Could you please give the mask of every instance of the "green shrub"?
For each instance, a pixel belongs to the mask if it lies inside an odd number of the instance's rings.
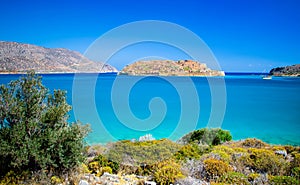
[[[51,179],[51,184],[60,184],[64,181],[62,179],[57,176],[52,176]]]
[[[248,176],[248,181],[252,182],[259,178],[260,176],[260,174],[256,173],[250,173]]]
[[[114,161],[109,160],[104,156],[100,154],[101,155],[99,155],[93,159],[93,161],[97,161],[98,162],[100,167],[106,167],[106,166],[111,168],[113,173],[117,173],[117,172],[119,168],[119,163],[118,163]]]
[[[223,183],[233,184],[246,185],[250,185],[250,184],[247,179],[247,178],[244,174],[236,172],[229,172],[225,174],[220,178],[219,177],[218,182]]]
[[[194,131],[186,137],[191,137],[188,139],[188,143],[196,142],[201,144],[214,145],[218,145],[224,142],[229,141],[233,138],[232,137],[229,131],[226,131],[218,128],[216,129],[209,129],[206,128],[202,129]]]
[[[183,160],[183,161],[187,159],[199,159],[201,157],[202,153],[202,152],[199,147],[198,145],[194,144],[189,144],[185,145],[178,151],[174,154],[174,157],[178,160]]]
[[[98,177],[102,176],[105,172],[112,174],[112,169],[108,166],[104,166],[106,167],[101,167],[96,174],[97,178]]]
[[[300,167],[300,153],[294,153],[293,155],[293,159],[291,163],[291,167],[293,168],[296,167]]]
[[[275,154],[272,150],[262,149],[250,148],[248,154],[241,157],[240,159],[244,164],[244,165],[249,167],[255,171],[256,172],[263,173],[267,173],[273,175],[280,175],[284,174],[287,168],[288,164],[288,162],[284,160],[282,156],[279,156]]]
[[[218,146],[213,147],[212,151],[211,153],[219,155],[223,161],[226,161],[227,163],[231,162],[231,154],[232,156],[235,152],[234,149],[231,148],[227,146],[218,145]]]
[[[251,148],[263,148],[267,146],[269,146],[269,145],[265,143],[260,140],[253,138],[247,138],[249,139],[244,139],[246,140],[242,141],[241,145],[244,147]]]
[[[180,169],[181,169],[180,165],[174,161],[172,160],[165,160],[167,161],[163,161],[156,164],[155,166],[153,175],[154,179],[158,184],[167,185],[175,182],[176,179],[182,178],[184,177]]]
[[[176,143],[166,139],[158,140],[140,142],[122,141],[117,142],[112,144],[109,148],[110,148],[106,155],[109,160],[122,164],[142,166],[143,165],[150,165],[158,162],[164,160],[168,159],[174,156],[175,153],[180,149],[180,145]]]
[[[292,173],[293,177],[294,177],[298,180],[300,180],[300,167],[296,167],[292,169]]]
[[[0,185],[18,185],[25,181],[25,180],[29,179],[29,173],[28,171],[24,171],[17,174],[13,171],[9,171],[9,172],[5,174],[5,176],[1,178],[0,183]]]
[[[1,85],[0,90],[0,176],[5,174],[13,169],[17,174],[28,170],[33,172],[40,171],[59,174],[73,169],[84,161],[84,157],[82,154],[84,151],[84,138],[87,134],[89,130],[87,126],[83,126],[77,123],[73,124],[67,122],[68,116],[68,112],[71,108],[66,101],[66,93],[56,89],[53,94],[49,94],[48,90],[42,84],[41,78],[35,75],[33,71],[26,76],[14,81],[10,82],[8,86]]]
[[[298,146],[294,146],[286,145],[285,147],[284,145],[284,149],[288,152],[286,153],[294,153],[292,152],[300,153],[300,147]]]
[[[95,174],[99,177],[100,175],[101,177],[103,173],[106,172],[112,174],[113,171],[111,167],[107,166],[101,166],[99,162],[100,161],[93,161],[88,164],[89,172]]]
[[[209,180],[213,179],[217,179],[227,173],[233,170],[232,169],[227,163],[226,163],[220,160],[218,160],[213,158],[209,158],[203,161],[206,173],[207,173],[206,179]]]
[[[299,180],[296,179],[296,178],[289,176],[271,176],[269,179],[270,184],[273,185],[283,185],[281,184],[288,185],[296,185],[300,183]]]

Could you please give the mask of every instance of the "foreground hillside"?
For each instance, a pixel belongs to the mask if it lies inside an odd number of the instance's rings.
[[[113,185],[122,184],[160,184],[164,185],[168,184],[189,185],[214,185],[235,184],[239,185],[284,184],[299,184],[300,172],[300,158],[299,147],[271,145],[256,139],[248,139],[240,141],[231,142],[231,134],[227,131],[216,129],[201,129],[189,133],[177,142],[173,142],[167,139],[155,140],[151,137],[142,137],[137,141],[119,141],[115,143],[111,143],[106,146],[92,146],[87,148],[87,154],[90,156],[88,164],[84,165],[85,174],[81,179],[89,184],[109,184]]]
[[[34,70],[38,73],[47,73],[66,72],[70,73],[79,72],[118,72],[115,68],[109,65],[105,65],[100,62],[95,62],[88,59],[79,53],[74,51],[69,50],[60,48],[58,49],[53,49],[41,47],[33,45],[13,42],[6,42],[0,41],[0,73],[23,73],[30,70]]]
[[[270,75],[279,76],[300,76],[300,64],[296,64],[291,66],[281,67],[274,68],[270,71]]]
[[[198,61],[186,60],[173,61],[171,60],[153,60],[151,61],[139,61],[132,64],[128,65],[121,70],[120,74],[127,75],[139,75],[143,76],[143,75],[147,76],[151,75],[156,76],[223,76],[226,74],[222,71],[213,70],[207,67],[206,64],[197,62]]]

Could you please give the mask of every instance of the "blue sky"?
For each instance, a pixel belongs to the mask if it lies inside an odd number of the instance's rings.
[[[28,43],[54,48],[62,47],[78,51],[83,53],[92,42],[107,31],[123,24],[134,21],[147,20],[160,20],[172,22],[187,28],[199,36],[212,50],[224,71],[239,71],[244,72],[248,71],[267,72],[273,67],[300,63],[300,1],[296,0],[197,0],[192,1],[188,0],[181,1],[175,0],[170,1],[156,0],[148,1],[138,0],[119,1],[115,0],[105,1],[72,1],[54,0],[50,1],[0,0],[0,40]]]

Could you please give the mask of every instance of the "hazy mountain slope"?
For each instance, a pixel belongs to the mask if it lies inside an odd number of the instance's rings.
[[[60,49],[53,49],[41,47],[33,45],[13,42],[6,42],[0,41],[0,72],[25,72],[32,69],[38,72],[46,73],[59,72],[118,72],[115,68],[109,65],[105,65],[101,62],[94,62],[88,59],[78,52],[73,51],[66,49],[58,48]]]

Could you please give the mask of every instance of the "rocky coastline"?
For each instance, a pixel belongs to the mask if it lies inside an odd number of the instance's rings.
[[[277,67],[270,70],[269,74],[275,76],[280,76],[284,77],[285,76],[290,77],[288,76],[293,77],[300,77],[300,64],[296,64],[294,65],[282,67]]]
[[[125,66],[119,73],[120,75],[143,76],[225,76],[225,75],[224,71],[213,70],[207,67],[208,66],[204,63],[200,63],[196,61],[190,60],[181,60],[177,61],[169,60],[152,60],[148,61],[139,61],[129,65]]]

